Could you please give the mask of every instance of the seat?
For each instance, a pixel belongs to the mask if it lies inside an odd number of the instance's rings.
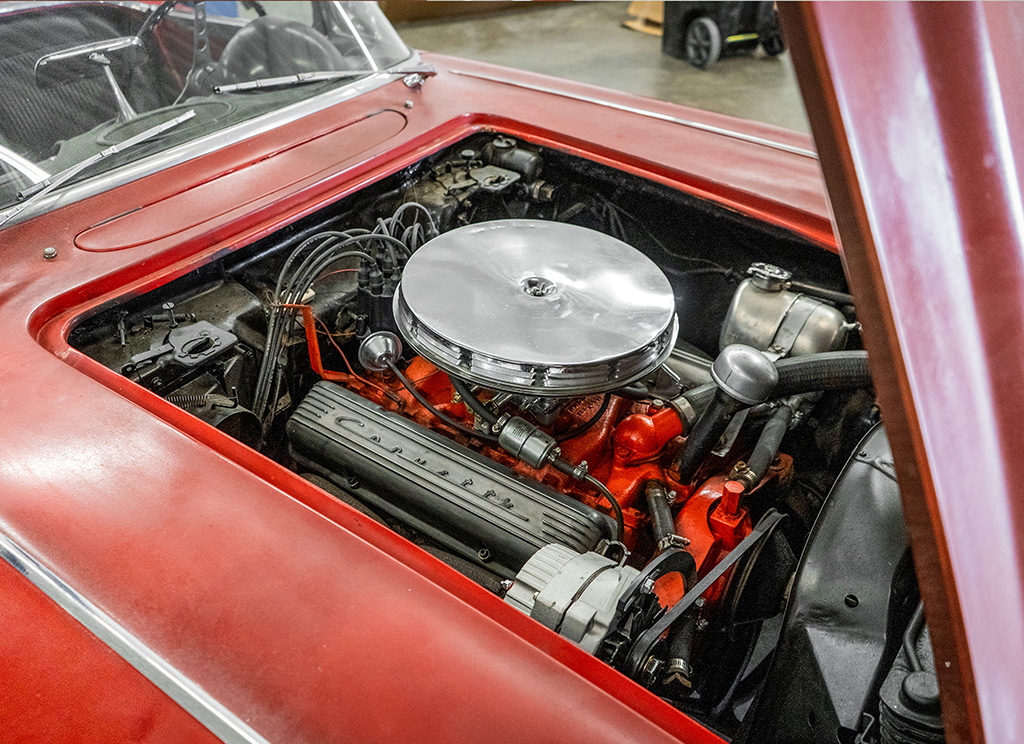
[[[43,90],[35,85],[34,64],[41,56],[72,46],[119,36],[121,31],[104,19],[85,13],[40,13],[13,14],[0,25],[0,85],[6,102],[0,109],[0,133],[13,150],[36,163],[51,155],[55,141],[73,137],[117,115],[117,106],[108,84],[100,77],[91,77]]]

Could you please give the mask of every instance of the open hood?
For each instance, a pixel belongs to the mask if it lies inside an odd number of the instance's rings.
[[[933,577],[920,583],[934,643],[949,741],[1018,740],[1021,724],[1017,692],[1024,687],[1024,602],[1020,593],[1022,556],[1017,536],[1024,525],[1024,486],[1014,474],[1014,461],[1024,444],[1018,419],[1024,328],[1021,191],[1018,176],[1024,132],[1024,85],[1019,62],[1024,9],[1014,4],[825,3],[785,7],[783,20],[818,150],[851,288],[864,309],[861,318],[893,449],[918,575]]]

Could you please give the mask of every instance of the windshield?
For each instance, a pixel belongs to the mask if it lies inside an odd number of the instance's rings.
[[[0,7],[0,80],[8,104],[0,108],[0,211],[36,192],[48,177],[90,160],[71,181],[85,179],[355,82],[406,62],[412,55],[374,2],[169,2],[161,3],[85,2],[77,3],[10,3]]]

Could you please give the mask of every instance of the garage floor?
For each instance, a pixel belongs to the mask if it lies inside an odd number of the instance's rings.
[[[803,131],[809,131],[788,53],[772,59],[763,55],[723,58],[712,70],[697,70],[685,62],[660,53],[661,38],[622,27],[627,17],[628,2],[573,2],[551,7],[534,7],[475,18],[397,25],[407,43],[418,49],[454,55],[554,75]]]

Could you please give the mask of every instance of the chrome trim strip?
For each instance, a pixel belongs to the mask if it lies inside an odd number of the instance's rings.
[[[817,153],[812,150],[788,145],[764,138],[673,116],[580,94],[576,94],[554,88],[529,84],[506,78],[453,69],[448,69],[450,73],[481,80],[493,82],[611,108],[716,134],[817,160]]]
[[[269,742],[208,693],[178,670],[19,546],[8,536],[0,532],[0,556],[103,642],[170,697],[217,737],[227,744],[269,744]]]
[[[344,21],[350,33],[356,40],[364,56],[373,70],[379,71],[380,68],[370,51],[347,11],[344,7],[341,2],[334,2],[333,5]]]

